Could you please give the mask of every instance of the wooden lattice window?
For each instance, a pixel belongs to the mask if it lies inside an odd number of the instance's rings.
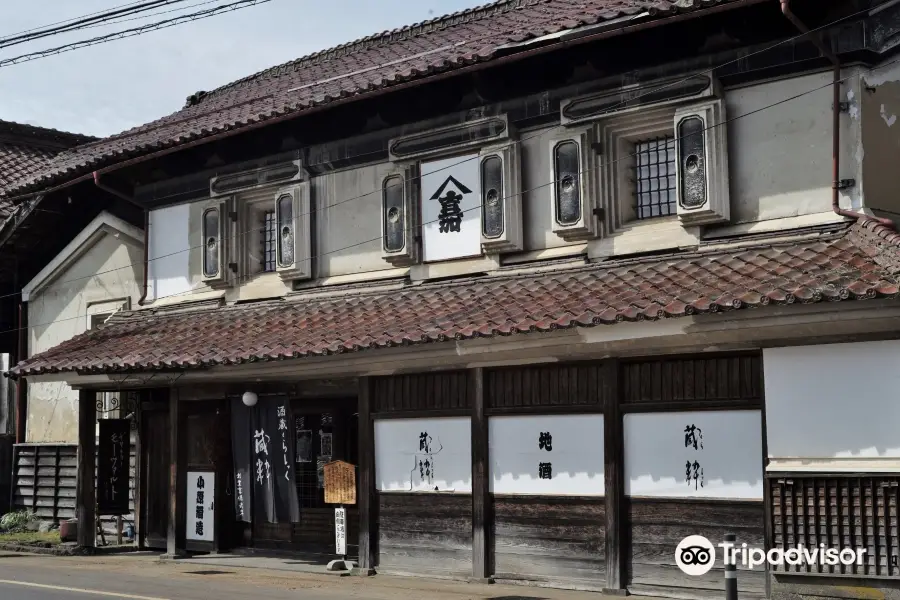
[[[811,549],[823,544],[828,548],[866,549],[862,565],[779,565],[773,569],[775,573],[837,574],[867,576],[900,577],[900,540],[898,536],[898,506],[900,502],[900,477],[883,476],[857,477],[832,475],[818,476],[792,476],[770,478],[772,547],[787,550],[800,544]]]

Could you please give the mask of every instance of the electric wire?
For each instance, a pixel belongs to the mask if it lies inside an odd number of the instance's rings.
[[[643,97],[682,83],[699,74],[712,74],[719,69],[774,49],[782,45],[806,36],[807,34],[801,33],[792,37],[744,55],[739,58],[725,62],[703,71],[691,73],[687,76],[653,88],[628,99],[623,100],[597,115],[598,118],[615,111],[627,104]],[[380,187],[364,193],[344,199],[321,208],[316,208],[296,216],[291,220],[295,223],[305,216],[331,209],[346,203],[364,198],[382,191]],[[869,11],[861,10],[836,20],[809,31],[814,33],[860,15]],[[511,141],[503,147],[510,147],[551,133],[555,130],[551,128],[539,132],[534,135]],[[91,275],[59,282],[58,286],[114,271],[134,267],[136,263],[126,265]],[[203,248],[201,244],[152,258],[147,262],[168,258],[186,252]],[[480,158],[476,155],[435,170],[430,173],[443,171]],[[422,175],[403,178],[403,184],[420,179]],[[238,237],[254,233],[257,228],[237,233]],[[10,294],[0,295],[1,299],[19,294],[15,292]],[[358,155],[363,156],[367,154],[380,154],[382,150]],[[326,163],[316,163],[320,165]]]
[[[815,87],[775,102],[708,126],[691,135],[699,135],[716,128],[762,112],[798,99],[819,91],[834,86],[834,81]],[[380,236],[310,256],[303,262],[311,261],[318,258],[382,240]],[[213,285],[202,283],[198,286],[186,291],[154,297],[153,301],[187,295],[193,295],[203,291],[204,286],[212,292],[219,291]],[[47,326],[75,319],[83,319],[84,315],[23,327],[0,330],[0,334]],[[519,192],[514,195],[503,197],[505,199],[535,191],[556,184],[559,180],[555,179]],[[865,70],[870,72],[887,67],[900,62],[900,57],[894,60]],[[638,153],[633,153],[608,162],[605,166],[610,166],[627,159],[634,158]],[[408,234],[414,232],[416,228],[431,224],[437,223],[437,219],[422,224],[416,227],[403,230]],[[238,277],[238,284],[243,283],[244,279],[256,277],[259,273],[253,273]],[[861,76],[862,72],[836,80],[841,84],[852,78]],[[461,212],[463,213],[481,209],[482,203]],[[577,173],[581,175],[587,171],[582,170]],[[95,277],[100,274],[95,274],[86,278]],[[135,265],[133,263],[121,268]]]
[[[735,59],[722,63],[704,71],[697,73],[692,73],[681,79],[676,80],[655,88],[646,91],[636,96],[621,101],[598,115],[601,116],[614,112],[624,105],[642,97],[681,83],[699,74],[713,74],[716,70],[747,59],[753,56],[758,55],[776,48],[782,45],[806,36],[806,33],[801,33],[766,47],[741,56],[740,58]],[[291,220],[296,223],[300,218],[322,210],[327,210],[351,201],[357,200],[382,191],[380,187],[365,193],[345,199],[320,209],[311,210],[306,213],[302,213]],[[51,289],[60,289],[58,286],[87,279],[111,272],[137,266],[139,263],[129,263],[129,264],[93,274],[88,276],[67,280],[45,289],[48,291]],[[860,15],[868,12],[868,9],[852,13],[816,28],[809,31],[809,33],[814,33]],[[193,246],[149,259],[148,262],[165,259],[173,256],[194,250],[203,248],[205,246],[201,245]],[[554,129],[549,129],[538,133],[535,135],[512,141],[504,147],[508,147],[517,144],[551,133]],[[477,155],[438,169],[435,169],[432,173],[453,168],[464,163],[479,159]],[[372,243],[371,239],[366,241],[346,248],[339,248],[326,253],[327,254],[339,252],[365,243]],[[237,233],[238,237],[254,233],[257,228]],[[402,180],[404,184],[423,177],[419,175]],[[21,293],[19,291],[4,295],[0,295],[0,299],[18,295]],[[885,67],[893,62],[873,67],[869,71]],[[636,155],[622,157],[616,161],[631,158]],[[811,91],[817,91],[824,88],[817,88]],[[381,152],[364,153],[371,154],[381,153]],[[192,290],[184,293],[191,293],[196,290]],[[522,194],[527,193],[527,190],[519,193]],[[549,184],[535,188],[545,187]],[[777,103],[769,106],[777,106]],[[380,237],[375,239],[380,241]],[[703,133],[704,130],[697,133]],[[311,257],[310,260],[317,257]]]
[[[271,2],[273,0],[238,0],[231,3],[184,15],[180,15],[169,19],[99,36],[85,40],[78,41],[47,49],[28,53],[5,59],[0,59],[0,68],[6,67],[56,55],[75,50],[117,40],[133,37],[187,23]]]
[[[118,16],[125,16],[142,12],[168,5],[182,2],[186,0],[152,0],[129,8],[113,9],[80,18],[76,17],[73,21],[61,25],[40,27],[22,34],[15,34],[0,38],[0,48],[8,47],[59,34],[78,30],[92,23],[101,23]]]

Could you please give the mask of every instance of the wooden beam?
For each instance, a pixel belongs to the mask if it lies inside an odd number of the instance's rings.
[[[469,392],[472,399],[471,431],[472,485],[472,542],[473,580],[489,582],[492,574],[491,563],[492,552],[490,530],[491,525],[489,483],[489,444],[488,421],[485,414],[484,373],[483,367],[469,370]]]
[[[77,465],[78,471],[76,497],[76,514],[78,522],[77,532],[78,544],[83,548],[95,548],[96,525],[95,512],[96,508],[95,485],[96,409],[96,392],[87,390],[79,390]]]
[[[606,569],[606,586],[603,591],[605,594],[626,595],[626,582],[624,576],[624,530],[626,526],[624,516],[624,473],[623,468],[624,450],[623,427],[618,386],[619,365],[617,360],[608,360],[604,366],[602,373],[601,392],[604,396],[604,457],[606,533],[605,539]]]
[[[372,402],[373,380],[369,377],[360,377],[358,396],[359,477],[358,504],[359,526],[359,555],[358,560],[360,575],[372,575],[377,561],[377,498],[375,492],[374,422],[372,418]]]
[[[181,455],[179,451],[179,431],[181,423],[179,404],[179,392],[177,388],[171,388],[169,394],[169,438],[170,454],[169,495],[168,499],[169,509],[169,516],[167,526],[167,556],[173,558],[184,553],[178,546],[178,526],[181,514],[180,507],[182,503],[182,490],[180,485]]]

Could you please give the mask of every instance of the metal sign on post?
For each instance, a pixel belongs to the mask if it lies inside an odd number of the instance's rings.
[[[345,570],[351,570],[354,566],[346,560],[347,548],[347,525],[345,504],[356,504],[356,469],[355,465],[338,460],[327,463],[323,468],[325,499],[325,503],[341,505],[335,508],[335,541],[336,553],[342,559],[331,561],[327,567],[328,571]]]
[[[347,550],[346,549],[346,510],[343,506],[335,509],[335,528],[336,554],[346,559]]]

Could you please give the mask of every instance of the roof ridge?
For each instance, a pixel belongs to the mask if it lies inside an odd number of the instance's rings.
[[[208,92],[196,92],[201,95],[198,105],[223,92],[238,88],[249,82],[285,69],[306,63],[313,64],[319,60],[327,60],[351,54],[369,47],[378,42],[404,40],[426,32],[431,28],[451,26],[475,21],[524,6],[545,3],[549,0],[497,0],[490,3],[447,14],[428,20],[373,34],[308,54],[303,56],[263,70],[215,88]]]
[[[896,228],[888,226],[887,224],[875,218],[869,216],[865,216],[857,220],[858,226],[869,231],[892,246],[900,249],[900,235]]]
[[[44,140],[50,139],[62,142],[75,142],[76,145],[93,141],[98,141],[102,138],[90,135],[64,131],[56,129],[0,119],[0,140],[6,135],[10,135],[19,137],[38,138]]]
[[[426,27],[441,24],[445,26],[471,22],[506,11],[529,5],[545,3],[550,0],[498,0],[492,3],[475,7],[426,21],[371,35],[315,52],[257,72],[227,83],[208,92],[201,90],[188,96],[189,103],[184,108],[154,120],[102,138],[94,138],[80,145],[78,149],[84,149],[141,134],[153,129],[171,126],[183,121],[187,121],[209,113],[202,112],[189,114],[174,120],[167,120],[189,108],[200,107],[212,100],[220,97],[221,93],[237,89],[262,77],[271,76],[279,71],[294,67],[304,63],[308,66],[321,61],[342,57],[369,48],[377,41],[405,39],[424,33]],[[242,104],[257,102],[260,98],[252,98],[226,107],[233,108]],[[461,18],[456,23],[448,23],[452,18]],[[197,99],[192,105],[190,99]]]

